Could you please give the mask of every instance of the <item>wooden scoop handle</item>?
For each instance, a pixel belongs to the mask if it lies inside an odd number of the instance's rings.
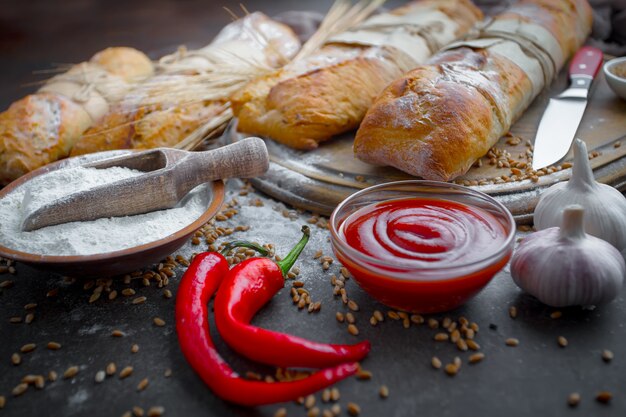
[[[178,187],[183,194],[200,184],[219,179],[236,178],[252,178],[263,174],[269,169],[269,155],[264,141],[256,137],[250,137],[235,143],[211,151],[190,153],[185,159],[180,173],[182,177],[176,174],[180,182]]]

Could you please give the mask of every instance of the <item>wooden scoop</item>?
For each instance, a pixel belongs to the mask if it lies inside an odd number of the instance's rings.
[[[124,167],[146,172],[146,174],[126,179],[69,195],[42,206],[26,216],[22,224],[22,230],[30,231],[49,226],[75,221],[87,221],[105,217],[113,217],[135,215],[174,207],[186,194],[198,185],[219,179],[238,177],[249,178],[261,175],[266,172],[269,166],[268,152],[264,142],[259,138],[248,138],[238,142],[207,152],[191,152],[167,148],[161,148],[103,160],[82,166],[102,169],[113,167]]]

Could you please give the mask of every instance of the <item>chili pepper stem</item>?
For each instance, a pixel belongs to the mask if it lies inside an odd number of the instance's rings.
[[[258,245],[248,241],[234,241],[228,243],[220,253],[225,256],[226,256],[231,249],[238,247],[244,247],[255,250],[261,254],[261,256],[268,256],[270,251]]]
[[[302,238],[286,256],[284,259],[277,263],[282,272],[284,278],[288,274],[289,270],[290,270],[308,242],[310,235],[310,229],[308,226],[304,225],[301,230],[303,234]]]

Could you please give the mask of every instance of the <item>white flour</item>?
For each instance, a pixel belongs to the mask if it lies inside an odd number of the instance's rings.
[[[69,194],[142,174],[138,171],[117,167],[102,169],[76,167],[56,171],[35,178],[15,190],[0,201],[0,243],[11,249],[33,254],[50,255],[86,255],[104,253],[120,250],[144,244],[164,238],[180,230],[198,219],[207,208],[209,201],[209,196],[205,186],[198,187],[187,195],[176,208],[127,217],[104,218],[93,221],[68,223],[52,226],[29,232],[22,232],[21,227],[22,219],[42,205]]]

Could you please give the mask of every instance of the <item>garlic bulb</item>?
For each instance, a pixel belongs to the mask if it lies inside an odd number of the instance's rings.
[[[584,230],[588,233],[612,244],[626,257],[626,197],[613,187],[595,181],[588,157],[586,145],[582,140],[576,139],[574,145],[574,162],[572,176],[568,182],[555,184],[542,194],[534,213],[534,223],[537,230],[560,226],[563,208],[571,204],[579,204],[584,208],[585,212]]]
[[[559,307],[577,305],[585,306],[601,304],[610,301],[617,296],[622,286],[626,272],[626,265],[623,257],[612,245],[598,238],[586,234],[583,228],[583,218],[584,210],[581,206],[573,205],[564,209],[561,228],[555,227],[536,232],[523,240],[512,257],[511,272],[513,279],[519,287],[538,298],[542,302],[550,306]]]

